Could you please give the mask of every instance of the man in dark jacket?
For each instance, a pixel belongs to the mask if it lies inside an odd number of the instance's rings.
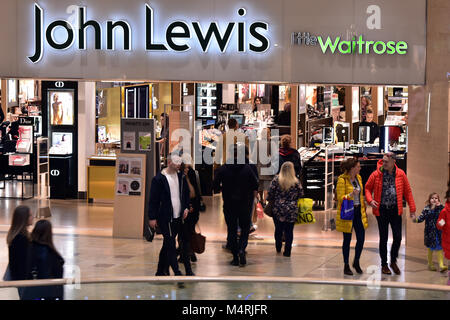
[[[160,252],[157,272],[155,276],[161,276],[168,275],[167,271],[170,264],[175,275],[181,275],[178,265],[176,250],[176,238],[180,231],[184,219],[186,218],[189,211],[189,189],[185,178],[179,170],[181,165],[181,157],[168,155],[168,167],[164,169],[154,177],[151,184],[149,210],[148,214],[150,227],[155,228],[159,226],[163,236],[163,245]]]
[[[295,149],[291,148],[291,137],[288,135],[283,135],[280,142],[281,146],[279,150],[279,165],[277,174],[279,174],[281,167],[284,163],[289,161],[293,163],[295,171],[297,178],[300,178],[301,174],[301,158],[299,152]]]
[[[229,242],[233,256],[232,265],[246,265],[245,250],[248,240],[251,218],[251,214],[255,193],[258,189],[258,180],[249,164],[245,164],[245,146],[241,145],[233,145],[232,149],[234,161],[227,161],[227,164],[217,169],[214,181],[214,189],[217,191],[222,191],[223,204],[225,219],[228,228]],[[238,223],[241,230],[239,241],[237,239],[237,233]]]

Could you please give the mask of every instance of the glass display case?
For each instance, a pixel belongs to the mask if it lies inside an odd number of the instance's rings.
[[[200,83],[196,85],[196,115],[197,119],[217,119],[218,93],[218,86],[214,83]]]

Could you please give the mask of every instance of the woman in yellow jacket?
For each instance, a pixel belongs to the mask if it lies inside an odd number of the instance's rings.
[[[345,266],[344,271],[344,275],[354,275],[349,265],[349,260],[350,246],[352,235],[352,229],[355,229],[357,241],[355,249],[355,256],[353,266],[357,273],[362,274],[363,272],[360,266],[359,261],[363,249],[365,238],[365,230],[368,226],[368,222],[366,214],[366,207],[364,201],[363,183],[360,175],[359,174],[361,167],[359,161],[355,158],[351,158],[342,162],[341,167],[343,174],[339,176],[336,189],[337,197],[337,208],[336,227],[337,231],[343,232],[343,244],[342,248]],[[340,217],[341,208],[344,198],[354,201],[354,216],[353,220],[342,220]]]

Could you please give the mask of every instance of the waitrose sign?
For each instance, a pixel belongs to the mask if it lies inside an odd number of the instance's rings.
[[[294,32],[291,36],[291,43],[295,45],[303,46],[315,46],[319,45],[323,54],[329,52],[333,54],[338,53],[347,55],[348,54],[367,55],[373,53],[380,55],[386,54],[389,55],[406,55],[408,48],[408,44],[404,41],[374,41],[364,40],[362,34],[358,37],[352,37],[352,40],[344,40],[340,37],[333,38],[329,36],[328,37],[316,36],[312,35],[308,32]]]

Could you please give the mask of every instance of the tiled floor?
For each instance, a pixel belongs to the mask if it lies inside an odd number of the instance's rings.
[[[198,256],[198,262],[194,264],[194,272],[200,276],[270,276],[307,277],[319,279],[346,279],[365,280],[376,279],[391,281],[447,285],[447,274],[427,271],[426,248],[411,248],[402,246],[399,259],[399,265],[403,272],[401,276],[381,276],[379,271],[378,236],[375,219],[369,214],[370,226],[366,234],[367,239],[361,261],[365,273],[361,276],[347,277],[342,272],[341,234],[335,231],[322,231],[323,212],[316,215],[318,222],[314,225],[296,226],[292,256],[288,258],[276,254],[273,243],[273,222],[267,217],[257,223],[259,227],[248,246],[248,264],[245,268],[229,266],[230,254],[221,248],[226,235],[226,228],[220,208],[221,204],[220,197],[206,198],[207,212],[201,214],[200,223],[202,233],[207,236],[207,245],[205,253]],[[52,200],[50,204],[55,234],[54,241],[66,261],[65,276],[70,277],[75,266],[80,268],[82,279],[93,278],[135,276],[153,276],[156,270],[158,253],[162,243],[159,236],[151,243],[144,240],[120,239],[112,239],[113,206],[109,204],[88,204],[82,200],[56,201]],[[127,295],[149,299],[153,296],[164,299],[166,292],[171,296],[174,288],[178,298],[237,299],[251,289],[256,290],[255,297],[264,293],[275,298],[297,298],[334,299],[341,295],[346,299],[384,299],[439,298],[450,299],[448,293],[441,295],[435,292],[408,290],[388,289],[369,291],[354,287],[309,285],[269,285],[270,291],[265,284],[251,284],[250,288],[244,284],[187,284],[185,289],[178,289],[173,285],[154,285],[147,291],[137,285],[83,285],[82,290],[66,290],[66,297],[74,299],[95,298],[100,299],[102,291],[104,299],[123,298]],[[5,240],[13,208],[21,202],[9,200],[0,200],[0,272],[6,269],[8,252]],[[0,299],[16,299],[17,294],[15,289],[1,289]],[[23,203],[35,209],[38,205],[37,200],[29,200]],[[209,294],[199,292],[198,288],[205,288]],[[311,294],[304,294],[305,289]],[[285,288],[293,289],[285,292]]]

